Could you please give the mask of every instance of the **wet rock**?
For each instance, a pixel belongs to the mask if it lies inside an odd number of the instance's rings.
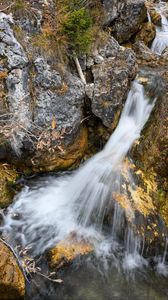
[[[144,241],[144,251],[143,255],[148,256],[155,256],[158,250],[164,252],[167,232],[167,229],[164,222],[161,218],[158,213],[157,206],[154,200],[157,193],[157,184],[139,168],[133,163],[127,159],[126,159],[122,167],[121,181],[123,182],[121,190],[121,193],[112,193],[112,197],[115,202],[117,202],[122,209],[125,216],[125,222],[123,222],[121,230],[121,237],[124,238],[127,226],[138,236]]]
[[[156,187],[155,192],[153,197],[158,210],[161,214],[168,226],[168,221],[167,217],[168,213],[167,189],[168,185],[167,180],[167,172],[168,168],[167,161],[168,138],[167,125],[168,116],[167,101],[168,90],[167,77],[168,79],[167,71],[163,71],[159,68],[155,70],[155,75],[151,81],[151,87],[148,91],[150,96],[152,92],[152,97],[157,97],[156,105],[151,117],[144,130],[139,144],[134,147],[133,151],[133,155],[136,163],[144,172],[146,177],[148,177],[151,181],[155,183]],[[152,73],[151,69],[149,74],[153,74]]]
[[[136,55],[137,58],[139,63],[143,64],[143,61],[146,65],[149,61],[150,62],[156,66],[157,62],[159,59],[159,57],[148,48],[144,43],[145,42],[140,41],[136,41],[133,45],[133,50],[135,51]]]
[[[49,254],[50,267],[53,268],[59,269],[71,263],[76,259],[80,257],[85,256],[93,252],[93,246],[88,242],[84,240],[78,240],[75,233],[71,233],[72,236],[68,238],[68,239],[57,244],[57,246],[50,251]]]
[[[112,25],[112,35],[116,38],[119,43],[123,43],[129,40],[132,36],[138,32],[143,22],[147,17],[147,11],[144,0],[136,1],[138,0],[128,0],[124,2],[124,6],[120,12],[119,17],[115,19],[111,25]]]
[[[0,165],[0,196],[1,194],[0,201],[0,208],[2,208],[6,207],[10,204],[15,192],[12,186],[15,182],[18,176],[18,174],[14,167],[9,166],[8,164],[2,163]]]
[[[164,59],[168,60],[168,47],[166,47],[162,54],[163,58],[166,58]]]
[[[145,67],[147,66],[153,68],[158,68],[159,66],[163,69],[164,69],[166,64],[167,64],[167,59],[166,55],[164,56],[165,55],[160,56],[152,52],[149,47],[146,46],[143,42],[139,41],[138,41],[133,44],[133,49],[136,55],[137,61],[139,65]]]
[[[136,41],[138,40],[143,41],[145,45],[150,46],[156,35],[156,30],[155,26],[151,23],[147,22],[149,23],[144,23],[141,29],[136,36]]]
[[[92,111],[95,115],[101,119],[104,125],[110,128],[114,127],[114,123],[116,116],[120,117],[119,116],[122,109],[122,105],[126,99],[130,84],[131,80],[136,76],[137,69],[135,56],[132,50],[121,47],[118,44],[114,39],[110,39],[107,45],[98,51],[104,58],[103,62],[100,64],[92,66],[92,70],[94,82],[94,88],[93,97],[91,100],[91,107]]]
[[[8,247],[1,242],[0,243],[0,299],[3,300],[12,300],[23,299],[25,294],[25,282],[24,277],[19,267],[13,254],[8,248]]]

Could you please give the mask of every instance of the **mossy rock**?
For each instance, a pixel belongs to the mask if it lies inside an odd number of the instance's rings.
[[[0,208],[2,208],[6,207],[10,204],[15,193],[13,188],[12,187],[12,186],[15,182],[18,176],[18,174],[15,168],[5,163],[0,163],[0,196],[1,194],[0,201]]]

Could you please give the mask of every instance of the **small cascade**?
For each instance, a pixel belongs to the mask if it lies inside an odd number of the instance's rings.
[[[144,266],[147,266],[147,262],[143,257],[141,251],[141,244],[142,242],[140,237],[135,235],[132,229],[128,228],[128,231],[125,238],[125,248],[126,248],[123,264],[124,269],[128,270],[132,270],[136,268],[140,268]]]
[[[159,260],[157,266],[157,270],[159,274],[166,276],[168,275],[168,265],[166,263],[166,259],[168,247],[168,239],[166,239],[165,245],[165,249],[162,257],[159,257]]]
[[[63,175],[55,179],[48,179],[44,186],[31,190],[27,187],[18,195],[14,202],[8,209],[1,228],[4,235],[8,237],[10,243],[19,243],[24,247],[28,245],[32,248],[34,255],[42,253],[47,249],[53,246],[58,242],[64,239],[74,232],[80,237],[86,239],[94,245],[95,249],[100,256],[105,255],[100,253],[105,252],[109,255],[120,249],[125,249],[125,253],[123,261],[124,268],[132,269],[142,264],[141,248],[142,242],[140,238],[136,236],[126,222],[125,212],[118,202],[114,201],[113,196],[121,193],[123,182],[121,174],[124,159],[135,140],[139,138],[141,131],[149,117],[155,103],[155,99],[150,99],[145,95],[143,85],[134,80],[117,127],[110,139],[102,151],[89,160],[75,172],[69,175]],[[127,214],[128,219],[134,219],[135,215],[128,197],[127,198]],[[105,229],[106,217],[108,220],[108,230]],[[130,175],[130,186],[135,184]],[[121,242],[123,233],[125,234],[125,242]]]
[[[163,12],[164,10],[164,5],[165,5],[162,1],[156,10],[161,14],[161,27],[157,26],[156,29],[156,36],[152,44],[151,50],[155,53],[159,55],[161,55],[165,49],[168,45],[168,20],[165,16]]]

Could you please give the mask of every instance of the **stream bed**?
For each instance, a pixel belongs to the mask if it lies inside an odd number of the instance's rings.
[[[27,292],[26,300],[168,300],[168,289],[167,278],[156,273],[152,269],[137,271],[129,274],[122,271],[113,266],[104,272],[100,269],[98,265],[93,265],[93,263],[86,261],[79,265],[74,265],[69,268],[62,274],[60,273],[61,278],[63,279],[63,283],[59,284],[51,284],[47,281],[37,279],[37,283],[39,283],[39,288],[36,286],[29,286]]]

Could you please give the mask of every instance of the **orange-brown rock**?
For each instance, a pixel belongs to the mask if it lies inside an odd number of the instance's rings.
[[[71,263],[78,257],[84,256],[87,255],[93,251],[93,247],[90,243],[85,240],[78,240],[75,234],[75,239],[74,237],[70,237],[67,239],[59,243],[49,252],[49,256],[50,266],[52,268],[56,268],[58,269],[65,266],[66,265]]]
[[[123,182],[122,186],[121,193],[113,193],[112,196],[113,200],[118,203],[123,210],[126,218],[126,222],[128,222],[133,231],[144,239],[146,246],[149,244],[149,250],[147,246],[145,252],[152,252],[156,245],[160,247],[164,244],[167,232],[166,227],[164,223],[159,216],[157,206],[155,200],[157,196],[158,191],[156,182],[152,176],[146,176],[145,172],[137,168],[135,164],[130,162],[129,160],[125,160],[122,171],[122,178]],[[130,178],[134,178],[134,182],[131,180],[130,182]],[[123,222],[123,233],[125,229]]]
[[[31,160],[32,167],[30,168],[35,172],[49,172],[55,170],[64,170],[72,166],[75,166],[83,156],[88,146],[88,132],[86,128],[82,128],[76,138],[72,144],[66,145],[62,143],[59,147],[55,148],[51,146],[49,150],[48,146],[43,148],[43,149],[36,153],[36,154]]]
[[[0,299],[3,300],[12,300],[23,299],[25,292],[25,282],[24,277],[19,267],[13,254],[8,248],[8,247],[1,242],[0,243]]]

